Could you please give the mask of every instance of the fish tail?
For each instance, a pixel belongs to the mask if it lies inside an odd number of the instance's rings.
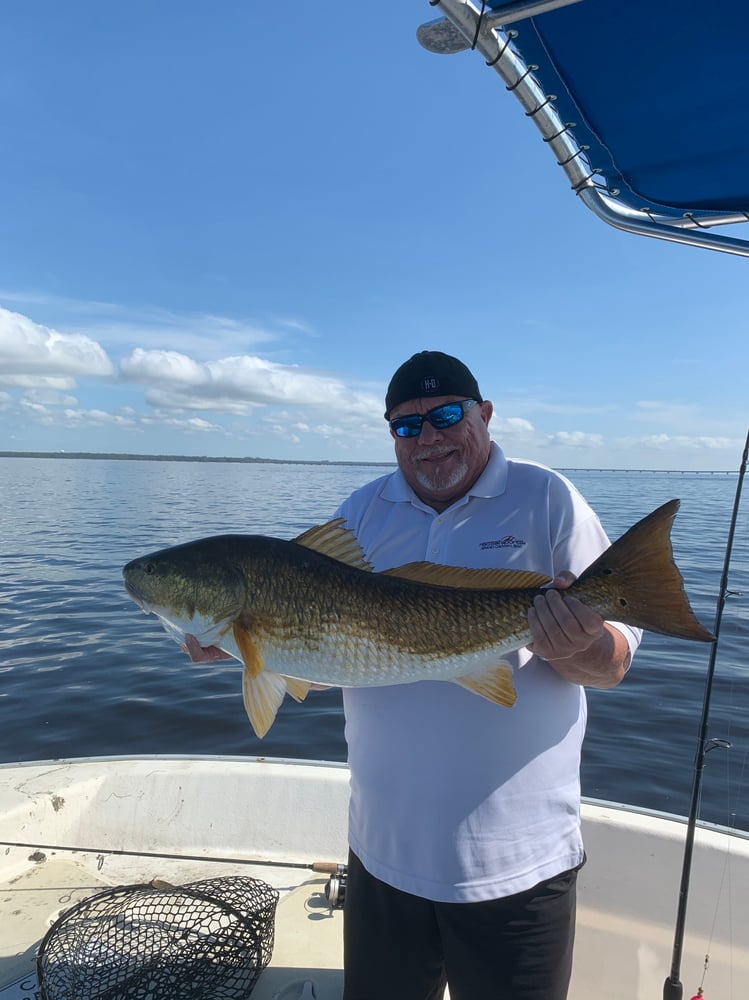
[[[673,637],[703,641],[713,641],[715,637],[700,624],[693,612],[688,600],[681,575],[674,561],[670,535],[672,524],[679,506],[679,500],[672,500],[658,508],[627,531],[582,574],[573,586],[572,593],[580,587],[580,597],[585,592],[609,592],[604,616],[630,625]]]

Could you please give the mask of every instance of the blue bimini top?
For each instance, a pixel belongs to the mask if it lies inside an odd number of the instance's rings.
[[[651,235],[749,255],[749,242],[705,233],[710,226],[749,221],[749,3],[745,0],[719,0],[709,5],[682,0],[523,0],[513,2],[440,0],[434,5],[445,17],[419,29],[419,39],[429,49],[429,33],[443,24],[455,37],[452,48],[435,48],[436,52],[475,48],[520,101],[571,178],[575,192],[607,222]]]

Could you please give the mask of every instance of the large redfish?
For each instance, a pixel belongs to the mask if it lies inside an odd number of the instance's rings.
[[[450,680],[496,703],[510,707],[516,700],[511,667],[503,658],[530,641],[527,613],[538,593],[551,581],[546,576],[520,571],[459,569],[418,562],[380,573],[372,573],[353,534],[335,521],[311,529],[292,541],[265,536],[223,535],[178,545],[130,562],[123,570],[127,591],[146,612],[153,612],[196,661],[229,655],[244,661],[243,700],[255,732],[262,737],[271,726],[286,692],[302,701],[312,683],[340,686],[378,686],[432,679]],[[565,591],[596,610],[602,617],[679,638],[709,641],[714,637],[699,624],[691,609],[671,549],[670,529],[680,501],[671,500],[629,529]]]

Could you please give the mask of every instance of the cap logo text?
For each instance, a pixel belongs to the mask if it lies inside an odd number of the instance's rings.
[[[421,384],[422,390],[426,392],[432,392],[439,388],[439,380],[433,376],[429,376],[422,379]]]

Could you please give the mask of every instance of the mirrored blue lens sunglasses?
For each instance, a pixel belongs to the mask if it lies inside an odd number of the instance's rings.
[[[447,403],[430,410],[425,415],[413,414],[397,417],[389,421],[390,430],[398,437],[405,438],[416,437],[420,434],[425,420],[437,429],[442,430],[453,426],[460,422],[468,410],[479,403],[474,398],[460,401]]]

